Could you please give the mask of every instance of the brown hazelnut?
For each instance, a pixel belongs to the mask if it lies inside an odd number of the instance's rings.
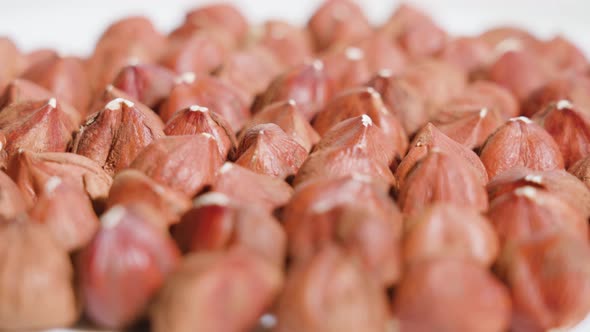
[[[449,41],[440,52],[439,58],[460,68],[469,73],[472,73],[481,69],[488,65],[493,55],[492,47],[484,41],[475,37],[459,37]]]
[[[184,332],[193,331],[196,327],[205,331],[248,331],[255,327],[258,320],[272,304],[283,283],[282,271],[277,267],[265,261],[249,249],[242,247],[236,247],[224,252],[212,252],[194,253],[187,256],[176,270],[167,280],[150,309],[151,328],[155,332]]]
[[[328,0],[323,3],[315,12],[310,19],[307,26],[313,38],[315,44],[316,50],[322,51],[334,46],[346,44],[357,41],[369,36],[372,32],[372,28],[369,21],[358,4],[351,0]]]
[[[214,181],[217,170],[223,163],[215,138],[211,134],[203,133],[204,134],[163,137],[154,141],[139,153],[129,167],[139,170],[160,183],[191,197],[195,195],[205,187]]]
[[[165,134],[170,136],[193,135],[204,133],[210,134],[215,138],[221,158],[224,159],[233,154],[237,145],[234,133],[225,119],[220,115],[207,109],[209,108],[196,105],[191,106],[177,111],[171,118],[164,129]]]
[[[563,36],[559,35],[547,41],[542,42],[536,50],[540,56],[563,72],[581,72],[586,71],[590,63],[582,51],[570,41]]]
[[[329,245],[308,261],[296,266],[289,275],[284,290],[279,299],[277,314],[277,326],[273,331],[279,332],[294,331],[321,332],[385,331],[389,328],[389,315],[385,297],[379,288],[364,271],[356,258],[348,255],[342,250]]]
[[[529,119],[525,117],[517,117],[510,120],[490,136],[482,148],[480,153],[480,157],[487,170],[490,179],[503,172],[515,167],[521,166],[529,168],[533,170],[542,170],[564,169],[564,162],[559,147],[549,133]]]
[[[489,109],[484,107],[480,109],[444,111],[438,114],[435,123],[438,129],[452,139],[463,145],[469,149],[475,149],[481,147],[490,135],[498,128],[504,124],[504,120],[502,116],[496,108]]]
[[[189,210],[191,205],[190,199],[185,195],[160,184],[143,173],[133,169],[125,169],[115,175],[106,202],[106,209],[118,205],[129,206],[139,204],[146,204],[157,210],[167,224],[173,224],[178,222],[185,211]]]
[[[293,67],[299,65],[305,61],[311,59],[313,55],[313,48],[310,36],[309,31],[279,20],[269,20],[264,23],[263,28],[263,34],[258,43],[268,49],[283,66],[288,67]]]
[[[472,167],[480,181],[484,186],[488,181],[488,176],[485,168],[481,161],[475,153],[469,149],[453,140],[448,137],[433,125],[429,123],[416,134],[413,141],[410,145],[410,149],[406,156],[403,158],[396,171],[396,178],[400,186],[402,186],[408,175],[418,162],[422,159],[434,148],[451,155],[459,157]]]
[[[196,33],[185,39],[174,39],[170,40],[163,55],[160,59],[159,63],[164,66],[177,73],[192,72],[199,75],[210,73],[220,66],[227,54],[227,51],[221,43],[209,34],[205,33]]]
[[[254,126],[245,131],[240,143],[237,153],[238,158],[235,163],[258,173],[265,174],[285,179],[285,178],[295,175],[303,163],[307,156],[307,150],[288,135],[276,124],[268,123]]]
[[[35,65],[51,58],[59,58],[57,51],[49,48],[39,48],[41,49],[36,49],[30,52],[25,55],[25,62],[26,64],[25,69],[35,66]]]
[[[206,76],[197,76],[193,73],[184,73],[177,79],[177,83],[172,90],[168,98],[162,105],[159,110],[160,117],[166,122],[170,120],[175,112],[184,108],[194,105],[199,105],[219,114],[227,121],[233,131],[236,132],[240,129],[250,116],[247,103],[242,97],[237,90],[217,78]]]
[[[0,170],[0,219],[13,219],[26,212],[27,205],[21,192],[18,187],[7,174]]]
[[[533,120],[545,129],[553,138],[559,147],[564,160],[565,167],[568,168],[580,159],[590,154],[590,114],[584,112],[567,100],[561,100],[557,102],[549,105],[543,110],[536,113]]]
[[[335,94],[347,89],[362,85],[370,78],[371,74],[368,61],[365,57],[364,49],[352,46],[349,46],[341,49],[336,49],[324,54],[321,58],[327,77],[331,84],[333,94]]]
[[[398,203],[404,214],[411,215],[421,210],[430,204],[437,202],[447,202],[466,207],[470,206],[478,211],[485,211],[488,207],[487,194],[483,183],[471,166],[463,159],[457,156],[449,154],[433,147],[423,159],[419,161],[409,173],[400,187]]]
[[[512,330],[517,331],[531,331],[568,330],[584,318],[590,310],[590,248],[587,242],[558,233],[533,236],[527,240],[515,242],[507,246],[498,264],[498,271],[510,288],[513,301],[513,309]]]
[[[471,207],[466,207],[445,203],[436,203],[406,221],[403,242],[404,261],[411,264],[433,258],[445,259],[454,258],[469,259],[486,267],[492,266],[499,252],[499,243],[498,238],[488,220]]]
[[[25,61],[16,45],[9,39],[4,37],[0,37],[0,62],[2,63],[2,67],[0,69],[0,91],[2,91],[11,80],[17,77],[19,73],[23,70],[25,65]]]
[[[175,225],[173,229],[173,235],[182,250],[188,252],[213,251],[224,251],[236,246],[245,246],[277,266],[283,266],[285,260],[287,240],[285,232],[278,221],[270,215],[254,208],[239,205],[224,194],[214,192],[210,192],[196,198],[192,208],[184,214],[179,224]]]
[[[200,7],[190,11],[186,14],[186,22],[200,29],[207,30],[209,29],[226,31],[237,43],[241,43],[245,38],[249,29],[247,20],[237,8],[227,3],[221,3],[219,4],[212,4]]]
[[[160,229],[146,220],[143,214],[135,208],[119,206],[114,206],[100,217],[100,228],[92,241],[78,257],[78,270],[85,311],[89,318],[101,326],[112,328],[120,328],[130,325],[143,315],[151,299],[163,283],[165,278],[176,266],[179,256],[178,250],[171,239]]]
[[[13,330],[30,331],[39,329],[56,328],[73,325],[77,320],[79,315],[73,285],[74,279],[72,266],[66,251],[61,247],[44,225],[34,223],[26,219],[16,221],[0,222],[0,244],[1,248],[0,265],[2,269],[0,273],[0,287],[2,294],[0,301],[0,330]]]
[[[402,48],[397,44],[392,42],[386,34],[377,32],[366,38],[364,38],[356,44],[356,47],[363,51],[364,57],[368,65],[369,73],[374,74],[383,71],[393,74],[401,74],[408,64],[408,60],[406,55]]]
[[[521,111],[524,116],[532,117],[536,113],[544,109],[552,103],[555,103],[561,100],[569,100],[583,110],[590,110],[590,97],[586,91],[590,91],[590,77],[579,74],[555,79],[550,81],[535,91],[523,102]]]
[[[159,106],[170,93],[173,87],[175,78],[175,74],[171,71],[163,67],[153,64],[141,64],[139,65],[130,65],[123,68],[115,78],[112,84],[116,88],[124,92],[132,98],[153,109]]]
[[[219,169],[217,178],[210,190],[222,193],[238,203],[272,213],[275,209],[280,207],[287,203],[292,196],[293,190],[288,184],[281,179],[267,175],[257,173],[248,169],[232,163],[227,162]]]
[[[145,147],[157,139],[164,136],[163,129],[163,124],[156,114],[144,105],[122,98],[118,98],[111,101],[100,111],[90,116],[76,134],[71,147],[71,152],[85,156],[97,162],[105,171],[111,175],[128,166]]]
[[[393,302],[394,313],[399,322],[400,331],[408,332],[431,331],[466,331],[499,332],[506,331],[510,323],[511,304],[508,290],[485,268],[469,260],[453,259],[433,259],[413,265],[405,274],[396,291]]]
[[[513,26],[497,26],[499,27],[494,27],[484,32],[478,37],[494,49],[494,54],[501,55],[506,52],[511,50],[532,49],[537,48],[540,42],[536,37],[524,29]]]
[[[577,162],[572,165],[567,171],[572,174],[578,178],[582,183],[584,183],[587,188],[590,189],[590,155],[581,159]]]
[[[47,100],[53,97],[53,94],[49,91],[37,84],[24,79],[14,79],[8,83],[8,84],[0,97],[0,110],[1,110],[8,106],[15,104],[21,104],[25,102],[29,102]],[[71,113],[76,114],[73,109]],[[62,103],[63,106],[66,106]]]
[[[499,196],[492,200],[487,215],[492,222],[502,242],[513,240],[523,240],[540,234],[557,230],[566,232],[586,242],[588,235],[588,223],[582,214],[568,203],[552,193],[530,186],[523,186]]]
[[[319,135],[303,116],[297,104],[294,100],[273,103],[267,106],[253,116],[245,126],[240,136],[248,129],[260,124],[273,123],[279,126],[285,133],[302,146],[309,152],[312,148],[320,139]]]
[[[443,105],[440,111],[441,113],[465,110],[471,110],[487,108],[488,109],[495,109],[501,114],[503,119],[507,119],[515,117],[519,115],[519,104],[515,97],[505,88],[495,83],[487,81],[477,81],[470,84],[458,95],[453,98]]]

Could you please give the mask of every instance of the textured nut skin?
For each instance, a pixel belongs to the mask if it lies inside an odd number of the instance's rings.
[[[452,139],[456,141],[469,149],[473,149],[481,147],[492,133],[498,128],[504,124],[504,120],[502,116],[495,108],[489,109],[485,108],[462,111],[457,110],[448,112],[440,112],[435,122],[438,129]]]
[[[350,46],[341,48],[334,49],[324,54],[320,58],[325,67],[325,71],[334,93],[335,94],[347,89],[361,85],[369,79],[371,74],[368,61],[363,50],[357,47]]]
[[[58,177],[50,177],[47,181],[36,202],[29,212],[31,219],[37,222],[47,225],[49,231],[55,238],[60,245],[67,251],[72,252],[84,247],[91,240],[98,228],[99,223],[98,219],[93,210],[92,203],[82,188],[64,181]]]
[[[590,191],[590,156],[581,159],[570,167],[567,171],[577,177],[580,181],[584,183]]]
[[[2,294],[0,301],[0,330],[32,330],[70,326],[78,320],[78,312],[73,284],[74,279],[72,266],[66,251],[61,248],[44,225],[36,224],[26,219],[9,222],[0,222],[0,245],[3,254],[0,258],[0,265],[2,269],[0,273],[0,287]]]
[[[507,119],[515,117],[519,115],[519,103],[509,90],[495,83],[487,81],[477,81],[468,85],[461,93],[450,100],[441,108],[440,113],[451,112],[457,110],[471,110],[487,108],[489,110],[494,109],[502,115],[503,119]]]
[[[265,174],[283,179],[296,174],[300,167],[303,163],[307,156],[307,150],[288,135],[276,124],[268,123],[254,126],[245,131],[240,143],[237,153],[238,157],[234,164],[242,166],[258,173]]]
[[[211,111],[208,108],[195,105],[177,111],[167,123],[164,129],[165,134],[169,136],[194,135],[202,133],[206,133],[212,135],[217,143],[220,155],[224,159],[233,154],[237,144],[235,135],[227,122],[221,115]]]
[[[538,331],[563,328],[568,329],[575,325],[585,317],[590,309],[590,267],[588,263],[590,259],[590,249],[587,242],[578,240],[559,233],[554,233],[543,236],[536,236],[525,241],[516,242],[506,248],[501,259],[498,263],[498,271],[510,288],[513,301],[513,309],[512,330],[517,331]]]
[[[41,62],[50,58],[58,58],[59,54],[55,50],[48,48],[39,48],[41,49],[36,49],[30,52],[25,55],[25,70]]]
[[[362,50],[368,66],[369,72],[373,74],[383,71],[393,74],[401,74],[408,64],[409,60],[403,49],[397,43],[392,43],[387,35],[379,32],[372,33],[372,35],[362,39],[362,40],[355,44],[355,46]]]
[[[242,42],[248,32],[248,21],[241,13],[238,8],[226,3],[222,3],[218,4],[211,4],[189,11],[186,16],[185,20],[193,26],[204,30],[209,29],[226,31],[238,44]]]
[[[240,206],[224,194],[210,192],[196,198],[193,205],[183,216],[179,224],[174,226],[173,235],[181,249],[186,252],[221,251],[227,251],[236,246],[243,246],[248,248],[271,263],[280,267],[284,265],[286,253],[287,238],[285,232],[278,221],[269,214],[250,207]]]
[[[485,67],[492,59],[492,48],[481,39],[474,37],[459,37],[449,41],[440,52],[439,57],[443,60],[465,70],[467,73],[472,73]]]
[[[170,93],[169,97],[162,105],[159,110],[159,114],[163,121],[167,122],[178,110],[195,105],[199,105],[219,114],[227,121],[233,131],[236,132],[240,129],[250,116],[246,102],[236,90],[222,81],[214,77],[200,76],[195,77],[192,73],[187,73],[180,76],[179,80]]]
[[[153,109],[159,106],[170,93],[174,84],[175,74],[171,71],[163,67],[153,64],[128,65],[122,69],[115,78],[112,84],[114,87],[122,91],[132,98]]]
[[[548,106],[544,109],[536,113],[533,120],[545,129],[553,138],[559,147],[564,160],[564,166],[567,168],[580,159],[590,154],[590,114],[584,112],[579,108],[566,100],[562,100]]]
[[[264,31],[262,36],[258,43],[268,49],[283,66],[288,67],[293,67],[299,65],[305,61],[311,59],[313,55],[313,47],[309,31],[282,21],[274,20],[270,20],[265,22],[263,27]]]
[[[160,59],[159,63],[163,66],[177,73],[192,72],[199,75],[210,73],[222,65],[224,59],[227,55],[227,51],[222,43],[208,34],[198,32],[186,39],[174,39],[170,40],[164,53]]]
[[[71,152],[85,156],[97,162],[105,171],[111,175],[128,166],[144,148],[152,142],[165,135],[163,131],[164,126],[156,114],[142,104],[132,102],[126,99],[118,98],[111,101],[100,111],[90,116],[76,134],[71,147]]]
[[[477,210],[469,207],[462,207],[452,204],[438,203],[433,205],[406,221],[403,242],[404,260],[410,264],[431,259],[445,259],[449,258],[468,259],[487,267],[493,264],[499,253],[499,243],[498,238],[488,220],[479,214]]]
[[[183,194],[161,185],[143,173],[139,171],[131,169],[127,169],[118,173],[114,178],[105,204],[107,209],[116,205],[130,206],[138,204],[145,204],[150,206],[157,210],[167,224],[172,224],[177,223],[184,212],[190,209],[191,203],[190,198]]]
[[[540,44],[536,50],[541,57],[557,68],[557,69],[566,73],[571,73],[582,72],[587,70],[589,64],[588,60],[582,51],[570,41],[563,36],[557,35],[551,39]]]
[[[141,151],[129,167],[139,170],[158,182],[190,197],[195,195],[206,186],[214,181],[217,170],[223,163],[215,138],[208,134],[200,134],[196,135],[170,136],[158,139]]]
[[[12,219],[26,212],[26,202],[21,192],[18,187],[8,175],[4,172],[0,170],[0,218],[8,219]]]
[[[490,179],[497,175],[512,168],[521,166],[529,168],[533,170],[542,170],[564,169],[564,161],[558,146],[553,138],[541,127],[525,117],[518,117],[510,120],[490,136],[482,148],[480,154],[480,159],[485,166]]]
[[[582,241],[587,241],[588,235],[588,223],[581,213],[557,196],[549,192],[528,186],[524,186],[502,195],[492,200],[487,215],[492,222],[498,235],[503,242],[514,240],[525,240],[536,235],[558,230],[569,233]]]
[[[82,252],[78,258],[78,270],[86,314],[99,325],[110,328],[119,328],[130,325],[142,316],[150,300],[163,283],[167,274],[175,268],[179,257],[179,252],[171,239],[160,229],[146,220],[137,207],[114,206],[101,216],[101,227],[90,244]]]
[[[488,207],[487,194],[483,185],[474,170],[462,159],[435,149],[430,151],[410,172],[400,188],[398,203],[404,214],[410,215],[420,211],[429,204],[436,202],[447,202],[456,204],[460,206],[470,206],[479,211],[485,211]]]
[[[523,102],[521,111],[524,116],[532,117],[536,113],[544,109],[549,105],[557,102],[561,100],[568,100],[572,102],[583,110],[590,110],[590,97],[587,92],[590,90],[590,77],[579,75],[573,75],[555,79],[550,81],[535,91]]]
[[[283,283],[282,271],[244,247],[236,247],[225,253],[194,253],[187,256],[176,270],[167,280],[150,310],[151,329],[156,332],[194,332],[195,326],[204,331],[247,331],[254,328],[259,317],[271,306]]]
[[[383,294],[364,272],[357,260],[336,247],[327,247],[308,261],[295,267],[288,277],[285,288],[278,301],[277,318],[277,325],[274,331],[280,332],[293,331],[324,332],[386,331],[388,326],[388,312]]]
[[[506,331],[510,322],[511,303],[508,291],[494,276],[481,266],[468,260],[452,259],[424,261],[413,266],[408,270],[397,289],[393,305],[394,313],[399,320],[400,331],[408,332],[435,331],[468,331],[497,332]]]
[[[48,100],[54,96],[51,92],[35,83],[24,79],[15,79],[9,82],[0,97],[0,110],[1,110],[8,106],[25,102]],[[75,113],[73,110],[71,113]]]

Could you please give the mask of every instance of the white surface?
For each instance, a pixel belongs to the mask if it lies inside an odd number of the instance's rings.
[[[17,42],[20,47],[26,51],[43,47],[55,48],[65,54],[88,54],[96,40],[108,23],[117,18],[133,14],[141,14],[149,16],[161,31],[168,31],[180,23],[186,10],[211,1],[195,0],[105,0],[91,1],[69,0],[0,0],[0,35],[7,35]],[[560,32],[575,42],[590,55],[590,22],[587,18],[590,7],[590,0],[563,0],[559,1],[537,0],[493,0],[483,1],[461,0],[415,0],[411,2],[425,9],[451,33],[474,34],[494,25],[507,24],[522,26],[545,38]],[[237,4],[255,24],[266,18],[281,18],[303,24],[320,1],[312,0],[283,1],[278,0],[235,0],[230,2]],[[381,22],[389,16],[400,1],[365,0],[359,2],[374,22]],[[581,325],[571,332],[590,332],[590,316]],[[69,331],[56,329],[52,332]]]

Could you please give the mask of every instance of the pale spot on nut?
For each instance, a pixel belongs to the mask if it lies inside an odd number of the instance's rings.
[[[488,109],[484,107],[484,108],[481,109],[479,113],[480,118],[482,118],[486,117],[488,113]]]
[[[529,186],[525,186],[515,190],[515,194],[518,196],[522,196],[528,198],[532,200],[536,199],[537,195],[537,190],[533,187]]]
[[[442,153],[442,150],[441,149],[437,147],[433,147],[430,151],[430,152],[435,153]]]
[[[180,84],[193,84],[196,79],[196,74],[192,72],[186,72],[179,75],[179,76],[175,78],[175,84],[179,85]]]
[[[141,60],[137,57],[132,57],[128,59],[127,64],[130,66],[136,66],[140,64],[141,62]]]
[[[511,118],[509,121],[513,122],[520,121],[524,123],[529,124],[534,123],[528,117],[522,116],[518,116],[520,117]]]
[[[215,137],[209,133],[201,133],[198,135],[201,135],[208,139],[212,139],[215,140]]]
[[[193,206],[197,208],[204,206],[216,205],[221,206],[228,206],[231,201],[228,196],[222,193],[216,192],[212,192],[200,196],[196,198],[193,202]]]
[[[262,327],[266,329],[270,329],[274,327],[277,323],[277,319],[276,318],[273,314],[267,313],[268,314],[264,314],[260,319],[259,322]]]
[[[543,179],[542,175],[532,174],[530,174],[524,177],[525,181],[537,184],[541,184],[543,183]]]
[[[389,78],[389,77],[393,76],[393,71],[391,69],[383,68],[378,71],[378,76],[385,78]]]
[[[353,180],[365,183],[369,183],[372,182],[372,178],[370,176],[363,174],[358,173],[354,172],[351,176]]]
[[[339,21],[343,21],[347,19],[350,15],[351,14],[349,8],[341,4],[337,4],[339,5],[334,6],[333,10],[331,14],[332,18]]]
[[[189,107],[189,111],[194,112],[200,112],[205,113],[209,111],[210,110],[206,107],[201,106],[197,105],[193,105]]]
[[[518,51],[522,50],[523,46],[520,40],[513,38],[508,38],[503,40],[497,44],[494,50],[494,58],[498,58],[500,57],[504,54],[511,51]]]
[[[24,153],[24,149],[22,148],[18,148],[17,153],[20,154]]]
[[[124,104],[128,107],[133,107],[134,105],[134,103],[126,99],[122,98],[117,98],[112,100],[104,107],[107,109],[114,111],[121,108],[122,104]]]
[[[296,101],[293,99],[289,99],[287,102],[288,105],[292,106],[296,106]]]
[[[53,176],[49,178],[45,184],[44,188],[45,192],[49,194],[53,193],[58,186],[62,183],[62,181],[59,177],[55,176]]]
[[[319,71],[323,70],[324,66],[323,62],[321,60],[317,59],[313,61],[312,64],[311,64],[314,70]]]
[[[58,107],[57,106],[57,102],[56,98],[50,98],[47,104],[51,107],[54,108]]]
[[[260,135],[264,135],[264,130],[261,130],[257,133]]]
[[[561,99],[563,100],[559,100],[556,104],[556,108],[559,110],[569,109],[573,107],[573,105],[569,100]]]
[[[110,85],[107,85],[105,89],[107,93],[108,92],[113,92],[111,91],[115,88],[114,87],[112,84],[108,84]]]
[[[102,215],[100,219],[102,227],[107,228],[111,228],[116,226],[123,218],[126,212],[126,208],[120,205],[116,205],[111,208],[104,214]]]
[[[347,47],[345,51],[346,58],[352,61],[358,61],[364,58],[364,53],[362,49],[355,47]]]
[[[4,146],[3,147],[3,142],[0,142],[0,150],[2,150]]]
[[[363,126],[366,127],[372,126],[373,125],[373,121],[372,121],[371,117],[366,114],[363,114],[361,117],[361,121]]]
[[[223,164],[221,168],[220,166],[219,173],[222,174],[229,172],[234,166],[231,162],[227,162]]]

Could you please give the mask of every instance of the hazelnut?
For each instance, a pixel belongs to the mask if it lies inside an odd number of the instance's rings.
[[[119,328],[128,326],[143,316],[148,304],[163,283],[166,275],[174,269],[179,257],[179,252],[171,239],[160,229],[146,220],[145,215],[135,208],[114,206],[100,217],[100,228],[94,238],[78,257],[78,270],[85,311],[89,318],[101,326],[112,328]]]
[[[461,93],[450,100],[441,107],[440,113],[447,113],[457,111],[463,111],[487,108],[488,110],[493,109],[500,113],[505,120],[515,117],[519,115],[519,104],[515,97],[505,88],[495,83],[487,81],[477,81],[468,85]]]
[[[59,58],[59,54],[55,50],[48,48],[39,48],[41,49],[36,49],[32,51],[25,55],[25,62],[26,64],[25,69],[35,66],[35,65],[51,58]]]
[[[16,45],[9,39],[4,37],[0,37],[0,62],[2,63],[2,67],[0,70],[0,91],[2,91],[11,80],[17,77],[20,72],[23,68],[25,64],[23,57],[20,52]]]
[[[423,211],[406,221],[403,242],[403,250],[405,262],[412,264],[434,258],[444,259],[451,258],[469,259],[486,267],[492,266],[499,252],[499,243],[498,238],[488,220],[471,207],[466,207],[445,203],[437,203],[430,206]]]
[[[217,113],[210,111],[207,107],[203,107],[198,105],[194,105],[177,111],[171,118],[164,129],[165,134],[171,136],[206,134],[210,134],[215,138],[221,158],[224,159],[233,154],[237,145],[234,133],[225,119]]]
[[[205,133],[196,135],[173,136],[163,137],[154,141],[139,153],[129,167],[141,171],[158,182],[191,197],[195,195],[205,187],[213,182],[218,168],[222,165],[223,161],[219,153],[217,142],[212,135]]]
[[[287,240],[285,232],[277,220],[270,215],[254,208],[239,205],[224,194],[214,192],[210,192],[196,198],[191,209],[184,214],[180,223],[174,226],[173,235],[182,250],[188,252],[213,251],[225,251],[236,246],[244,246],[277,266],[283,266],[285,258]]]
[[[198,75],[211,73],[222,64],[228,52],[220,42],[209,34],[203,33],[196,33],[185,39],[172,39],[168,44],[166,50],[160,59],[159,63],[165,67],[177,73],[192,72]]]
[[[299,168],[303,163],[307,156],[307,150],[284,132],[277,124],[268,123],[254,126],[245,131],[240,143],[237,153],[238,158],[235,163],[258,173],[265,174],[281,178],[283,179],[296,174]]]
[[[530,186],[523,186],[499,196],[492,200],[487,215],[492,222],[501,241],[520,240],[526,239],[536,235],[557,230],[563,230],[583,240],[587,240],[588,232],[588,223],[581,213],[557,196],[549,192]]]
[[[408,64],[408,60],[406,55],[402,48],[397,43],[392,43],[387,34],[376,32],[358,42],[356,45],[362,51],[368,66],[369,72],[373,74],[380,72],[387,72],[393,74],[401,74]]]
[[[460,68],[469,73],[473,73],[485,67],[492,59],[493,52],[491,46],[481,39],[474,37],[460,37],[449,40],[439,54],[439,58]]]
[[[303,116],[297,104],[293,99],[288,101],[274,103],[267,106],[253,116],[250,120],[244,127],[244,129],[240,135],[242,136],[248,129],[260,124],[273,123],[279,126],[285,133],[302,146],[309,152],[312,148],[320,139],[319,135]]]
[[[37,84],[24,79],[14,79],[8,83],[1,96],[0,97],[0,110],[1,110],[8,106],[15,104],[20,104],[28,102],[47,100],[53,97],[53,94],[49,91]],[[75,114],[74,109],[70,113]],[[64,106],[62,102],[62,106]]]
[[[590,64],[582,51],[570,41],[563,36],[559,35],[547,41],[542,42],[536,50],[541,57],[553,65],[559,70],[567,73],[572,72],[582,72],[586,70]]]
[[[130,65],[123,68],[115,78],[112,84],[115,88],[119,89],[130,97],[153,109],[159,106],[170,93],[174,85],[175,75],[172,71],[158,65],[152,64],[141,64],[137,65]]]
[[[268,49],[283,66],[288,67],[293,67],[299,65],[305,61],[311,59],[313,55],[313,48],[311,38],[308,30],[277,20],[269,20],[264,23],[263,28],[263,33],[258,43]]]
[[[200,29],[209,29],[226,31],[237,43],[241,43],[245,38],[249,28],[247,20],[238,9],[230,4],[224,3],[213,4],[202,6],[187,13],[185,18],[186,22]]]
[[[322,51],[338,45],[348,44],[362,39],[372,34],[372,28],[369,21],[358,4],[351,0],[327,0],[317,9],[308,22],[307,27],[310,31],[315,44],[316,50]]]
[[[166,224],[174,224],[178,222],[185,211],[189,210],[191,205],[190,199],[185,195],[160,184],[141,172],[133,169],[126,169],[116,174],[106,200],[106,209],[117,205],[130,206],[138,204],[145,204],[150,206],[157,210],[164,220]]]
[[[226,162],[218,171],[218,175],[215,183],[211,186],[211,190],[222,193],[239,203],[248,206],[272,213],[275,209],[280,207],[287,203],[292,196],[293,190],[288,184],[281,179],[267,175],[257,173],[248,169],[232,163]]]
[[[167,280],[150,309],[151,329],[156,332],[183,332],[194,331],[195,327],[204,331],[248,331],[255,327],[258,320],[272,304],[283,283],[283,276],[279,268],[267,262],[247,248],[235,247],[223,253],[215,252],[194,253],[187,256],[176,270]]]
[[[504,124],[502,116],[495,108],[489,109],[484,107],[480,109],[445,111],[439,113],[435,122],[438,129],[446,135],[469,149],[475,149],[481,147],[490,135],[498,128]]]
[[[155,113],[142,104],[121,98],[111,100],[101,111],[90,116],[76,134],[71,147],[71,152],[85,156],[97,162],[105,171],[111,175],[128,166],[145,147],[157,139],[164,136],[162,123]]]
[[[507,330],[510,322],[511,304],[508,290],[490,273],[483,267],[469,260],[453,259],[434,259],[415,264],[409,268],[396,291],[393,302],[394,313],[399,322],[400,331],[416,332],[421,331],[466,331],[499,332]]]
[[[0,220],[5,219],[13,219],[26,212],[26,203],[21,192],[18,187],[8,175],[2,171],[0,171]]]
[[[572,165],[567,171],[577,177],[580,181],[584,183],[587,188],[590,189],[590,155],[581,159],[577,162]]]
[[[308,261],[294,267],[293,271],[289,274],[284,290],[279,299],[277,314],[277,326],[273,331],[279,332],[294,331],[323,332],[388,331],[389,317],[385,296],[364,271],[357,259],[348,255],[342,250],[335,247],[328,246]]]
[[[529,119],[525,117],[518,117],[509,120],[494,133],[490,136],[481,149],[480,157],[488,172],[489,178],[493,178],[497,175],[512,168],[521,166],[540,171],[558,169],[564,169],[564,162],[559,147],[549,133]]]
[[[548,82],[538,89],[534,91],[530,95],[522,104],[522,115],[531,117],[536,113],[544,109],[549,105],[563,100],[569,100],[583,110],[590,110],[590,97],[587,92],[590,90],[590,77],[579,74],[555,79]]]
[[[28,331],[40,329],[55,328],[73,325],[79,317],[73,283],[74,279],[72,266],[66,251],[54,239],[48,229],[43,225],[20,219],[16,221],[0,222],[0,244],[1,248],[0,265],[2,269],[0,273],[0,287],[2,294],[0,301],[0,330],[17,330]]]
[[[336,49],[324,54],[321,58],[327,77],[331,84],[333,93],[337,93],[347,89],[361,85],[369,79],[372,73],[370,71],[368,61],[365,57],[363,49],[352,46]]]
[[[564,164],[567,169],[577,161],[590,153],[590,114],[583,112],[577,107],[567,100],[562,100],[549,105],[543,110],[535,114],[533,120],[545,129],[553,138],[559,147],[564,160]]]
[[[161,106],[159,112],[160,117],[166,122],[170,120],[175,112],[184,108],[194,105],[199,105],[219,114],[227,121],[233,131],[237,132],[247,120],[250,115],[246,101],[242,98],[238,91],[217,78],[205,76],[196,76],[192,73],[183,73],[178,79],[168,98]]]
[[[498,264],[498,272],[509,286],[513,301],[513,309],[512,330],[517,331],[531,331],[568,330],[584,318],[590,310],[590,248],[587,242],[559,233],[551,233],[543,235],[537,235],[526,240],[514,242],[506,248]]]
[[[535,36],[521,28],[513,26],[496,26],[482,33],[478,38],[482,40],[492,47],[496,55],[500,56],[507,52],[512,50],[533,49],[537,48],[540,42]]]
[[[398,203],[404,214],[410,215],[420,211],[429,204],[436,202],[447,202],[456,204],[460,206],[469,206],[479,211],[485,211],[488,207],[487,194],[481,180],[473,169],[465,160],[457,156],[449,154],[435,148],[430,150],[426,156],[416,164],[408,174],[405,180],[400,186]]]

